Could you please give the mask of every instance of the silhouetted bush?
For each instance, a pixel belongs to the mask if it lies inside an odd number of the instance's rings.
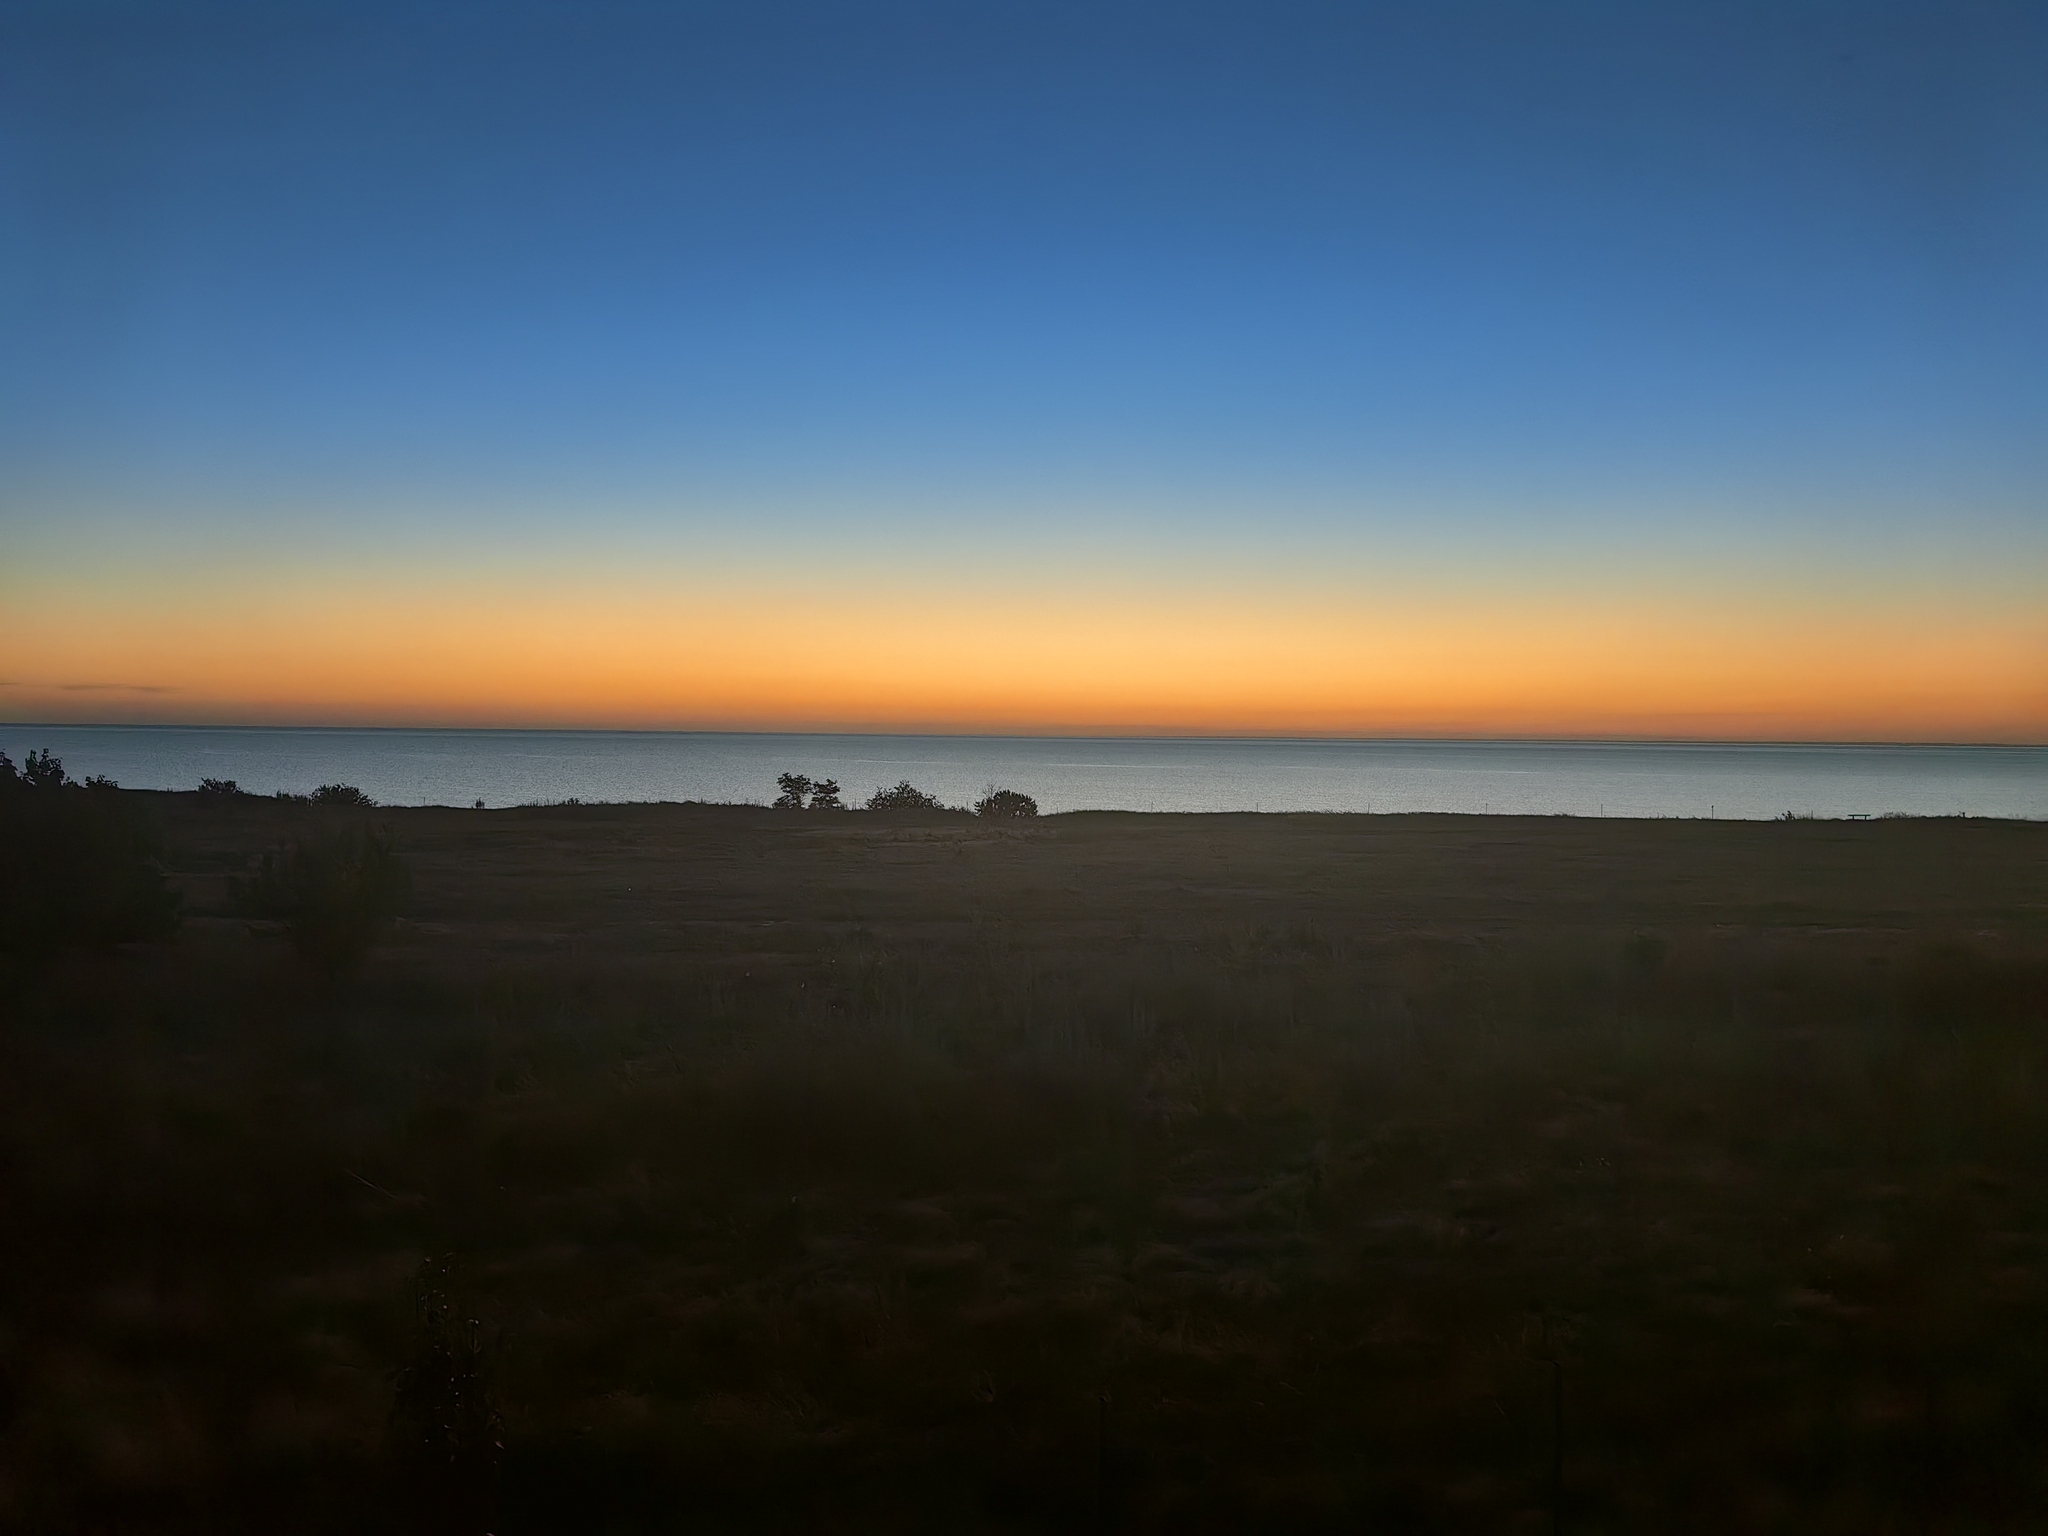
[[[503,1442],[502,1420],[489,1381],[491,1356],[478,1321],[462,1317],[451,1299],[452,1262],[431,1259],[423,1263],[414,1282],[418,1331],[410,1363],[397,1374],[391,1429],[419,1529],[455,1536],[479,1536],[491,1527]]]
[[[933,810],[946,809],[937,797],[918,790],[905,779],[893,788],[876,790],[865,805],[868,810]]]
[[[372,947],[392,926],[409,890],[410,874],[388,835],[367,829],[346,829],[295,842],[289,849],[264,856],[257,876],[236,888],[236,905],[247,916],[281,920],[299,955],[310,968],[333,980],[360,967]]]
[[[363,809],[374,808],[376,804],[374,799],[354,785],[329,784],[318,787],[309,797],[312,804],[324,807]]]
[[[21,768],[0,752],[0,948],[36,962],[65,947],[168,937],[179,925],[179,897],[164,887],[154,831],[139,803],[121,795],[112,780],[95,776],[82,785],[68,779],[59,760],[46,750],[30,753]]]
[[[997,819],[1035,817],[1039,812],[1035,799],[1016,791],[992,788],[973,807],[976,816]]]
[[[845,808],[842,801],[840,787],[836,780],[828,778],[816,781],[812,788],[812,795],[808,808],[812,810],[841,810]]]
[[[202,796],[211,799],[231,800],[244,797],[246,792],[242,791],[236,780],[213,777],[205,777],[200,781],[197,792]]]

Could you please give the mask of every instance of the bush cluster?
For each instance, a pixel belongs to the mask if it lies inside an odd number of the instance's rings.
[[[326,784],[309,793],[299,793],[280,789],[271,797],[279,803],[296,806],[317,806],[330,809],[373,809],[378,804],[371,796],[355,786],[342,784]],[[229,793],[241,793],[232,781],[202,780],[201,793],[207,793],[209,785],[225,785]]]
[[[994,819],[1035,817],[1039,814],[1036,800],[1019,792],[991,787],[973,808],[977,816]]]
[[[781,793],[773,803],[775,809],[794,810],[844,810],[839,783],[830,779],[814,781],[802,774],[782,773],[777,780]],[[866,811],[943,811],[951,809],[937,796],[919,789],[905,778],[892,787],[877,788],[864,803]],[[1037,801],[1026,794],[991,786],[971,810],[978,816],[997,820],[1038,816]]]
[[[911,810],[942,810],[947,808],[937,797],[917,789],[906,779],[891,788],[879,788],[870,796],[865,808],[872,811]]]
[[[264,856],[255,877],[238,884],[233,893],[237,907],[246,916],[281,921],[304,963],[331,981],[358,970],[373,945],[394,924],[410,888],[410,870],[396,852],[390,835],[366,828],[344,828],[296,841],[288,848]]]
[[[312,804],[329,808],[362,809],[374,808],[377,802],[362,790],[352,785],[329,784],[318,787],[309,797]]]
[[[67,776],[60,760],[46,750],[30,753],[20,767],[0,752],[0,949],[37,963],[65,947],[168,937],[179,924],[179,897],[165,888],[154,829],[136,802],[120,795],[114,781],[99,776],[78,784]]]

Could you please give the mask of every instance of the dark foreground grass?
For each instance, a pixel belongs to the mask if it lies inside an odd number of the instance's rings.
[[[1961,822],[1753,825],[1440,818],[1079,816],[1001,832],[967,820],[674,808],[379,813],[413,864],[412,917],[356,984],[335,992],[304,979],[283,940],[219,915],[228,879],[314,812],[158,801],[191,918],[177,945],[74,958],[7,994],[4,1024],[0,1522],[44,1530],[1029,1530],[2026,1531],[2048,1513],[2048,827]],[[457,1456],[421,1426],[452,1349],[489,1398]]]

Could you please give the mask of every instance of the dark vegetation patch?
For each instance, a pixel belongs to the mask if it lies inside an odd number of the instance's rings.
[[[905,779],[893,787],[876,789],[866,803],[866,809],[873,811],[938,811],[946,808],[938,797],[918,789]]]
[[[189,918],[176,944],[59,950],[38,973],[10,972],[0,1039],[0,1522],[43,1530],[1783,1530],[2038,1529],[2048,1504],[2047,828],[1976,823],[1655,824],[1447,818],[1061,816],[1005,825],[935,811],[809,819],[750,809],[581,807],[379,813],[411,865],[410,904],[352,980],[309,971],[278,926],[239,915],[235,884],[326,834],[328,811],[270,800],[118,796],[154,811]]]
[[[165,886],[154,825],[142,806],[107,779],[74,782],[48,750],[30,753],[20,766],[0,752],[0,956],[20,969],[38,970],[67,948],[97,948],[128,941],[168,938],[179,926],[179,895]]]
[[[329,982],[356,972],[397,920],[409,890],[410,874],[389,833],[359,825],[328,825],[297,836],[286,846],[262,855],[253,876],[230,884],[230,907],[240,915],[277,921],[305,964]]]

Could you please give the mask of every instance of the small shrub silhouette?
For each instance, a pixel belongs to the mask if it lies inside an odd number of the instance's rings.
[[[66,947],[169,937],[179,925],[179,897],[165,888],[154,830],[139,802],[122,795],[112,779],[94,776],[82,784],[69,780],[59,759],[46,749],[30,753],[21,768],[0,752],[0,948],[37,964]]]
[[[827,778],[816,781],[812,787],[812,795],[808,808],[812,810],[841,810],[845,808],[842,801],[840,787],[836,780]]]
[[[773,808],[800,810],[805,808],[805,799],[812,789],[812,781],[805,775],[792,773],[779,774],[777,781],[782,793],[773,803]]]
[[[343,830],[295,842],[289,849],[264,856],[256,877],[237,888],[237,905],[245,915],[281,921],[299,956],[311,969],[332,980],[358,970],[377,941],[391,928],[410,888],[410,874],[388,835],[367,829]]]
[[[866,808],[871,811],[900,810],[935,810],[946,809],[937,797],[918,790],[905,779],[892,788],[876,790],[867,801]]]
[[[417,1332],[411,1360],[396,1375],[391,1431],[420,1528],[462,1536],[479,1536],[492,1527],[503,1441],[502,1419],[489,1383],[490,1356],[478,1320],[462,1318],[450,1297],[453,1263],[446,1258],[425,1260],[414,1281]]]
[[[230,800],[241,798],[245,795],[235,780],[207,776],[200,781],[197,792],[203,797],[210,799]]]
[[[311,803],[318,806],[333,808],[367,809],[376,807],[376,801],[366,793],[355,786],[342,784],[329,784],[318,787],[309,798]]]
[[[1016,791],[991,787],[982,799],[974,805],[974,813],[979,817],[995,819],[1036,817],[1039,813],[1037,804],[1034,798]]]

